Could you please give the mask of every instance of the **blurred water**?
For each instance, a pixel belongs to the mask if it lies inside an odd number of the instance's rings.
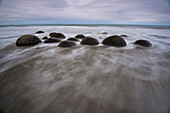
[[[166,28],[138,27],[123,26],[125,27],[106,26],[30,26],[21,27],[0,27],[0,109],[5,113],[114,113],[166,113],[170,104],[170,34],[170,29]],[[15,43],[19,36],[26,34],[32,34],[39,30],[44,30],[45,34],[36,34],[40,39],[52,32],[61,32],[68,38],[73,37],[78,34],[83,34],[86,36],[91,36],[101,41],[108,36],[113,35],[120,35],[124,34],[128,36],[124,38],[127,43],[126,47],[119,48],[111,47],[107,47],[101,44],[97,46],[82,46],[79,41],[76,47],[72,48],[59,48],[57,44],[46,44],[42,43],[34,46],[24,47],[16,47]],[[139,39],[145,39],[149,41],[154,45],[150,48],[146,48],[133,45],[133,42]],[[108,32],[108,34],[100,34],[103,32]]]

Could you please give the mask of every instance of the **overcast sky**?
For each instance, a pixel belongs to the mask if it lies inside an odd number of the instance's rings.
[[[159,24],[170,25],[170,0],[0,0],[0,24],[56,24]]]

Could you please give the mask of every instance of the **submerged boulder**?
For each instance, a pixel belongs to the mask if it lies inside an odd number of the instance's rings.
[[[48,37],[46,36],[41,39],[48,39]]]
[[[57,43],[61,41],[60,39],[54,38],[50,38],[46,40],[45,39],[44,43]]]
[[[54,32],[49,34],[50,37],[54,37],[62,39],[67,38],[63,35],[65,34],[59,33]]]
[[[113,35],[114,36],[110,36],[106,38],[102,41],[102,44],[109,46],[122,47],[127,45],[125,41],[121,36]]]
[[[126,35],[119,35],[122,37],[129,37]]]
[[[78,35],[76,35],[75,38],[82,39],[86,38],[84,35],[80,34]]]
[[[58,46],[61,47],[72,47],[76,46],[76,43],[75,43],[71,41],[67,41],[69,40],[60,42]]]
[[[78,39],[74,38],[69,38],[66,40],[75,41],[80,41]]]
[[[99,43],[97,39],[91,37],[87,37],[80,42],[82,45],[98,45]]]
[[[107,32],[103,32],[100,34],[109,34]]]
[[[145,40],[137,40],[134,44],[146,47],[151,47],[152,45],[149,41]]]
[[[45,32],[43,31],[37,31],[36,33],[38,34],[43,33]]]
[[[36,44],[41,43],[41,41],[38,37],[34,35],[28,34],[29,35],[24,35],[18,38],[16,42],[16,45],[19,46],[32,45]]]

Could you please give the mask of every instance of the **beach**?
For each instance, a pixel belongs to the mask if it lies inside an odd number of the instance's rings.
[[[150,26],[70,26],[49,26],[1,26],[0,29],[0,108],[3,113],[167,113],[170,106],[170,31],[170,27]],[[51,43],[47,44],[43,42],[42,38],[49,35],[52,32],[62,33],[66,36],[65,40],[71,37],[74,37],[79,34],[96,38],[99,42],[99,45],[91,46],[85,45],[81,45],[79,41],[75,42],[77,45],[71,48],[64,48],[58,47],[58,43]],[[127,37],[123,37],[127,44],[125,47],[112,47],[106,46],[101,43],[105,38],[113,35],[127,35]],[[27,34],[33,34],[40,38],[42,42],[38,44],[29,46],[16,46],[16,40],[21,36]],[[152,47],[142,47],[134,44],[135,41],[142,39],[147,40],[152,43]],[[40,30],[44,31],[46,33],[39,34],[35,34],[35,32]]]

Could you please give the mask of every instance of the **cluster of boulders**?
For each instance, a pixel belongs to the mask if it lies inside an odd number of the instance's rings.
[[[87,37],[81,34],[78,35],[73,38],[68,38],[67,40],[61,41],[66,38],[64,34],[60,33],[53,32],[49,34],[50,38],[49,38],[46,36],[41,39],[45,40],[44,43],[59,43],[58,46],[61,47],[73,47],[77,45],[75,42],[76,41],[77,41],[81,40],[80,44],[83,45],[89,45],[93,46],[94,45],[98,45],[99,43],[100,42],[96,39],[92,37]],[[127,45],[125,40],[121,37],[127,37],[127,35],[122,35],[120,36],[116,35],[112,35],[114,36],[110,36],[104,39],[101,43],[104,45],[108,46],[123,47]],[[37,36],[33,35],[24,35],[20,37],[19,37],[17,41],[16,40],[16,45],[19,46],[32,45],[36,44],[41,43],[41,41]],[[149,47],[153,45],[148,41],[146,40],[137,40],[134,44],[146,47]],[[42,31],[38,31],[35,33],[39,34],[40,33],[45,33]]]

